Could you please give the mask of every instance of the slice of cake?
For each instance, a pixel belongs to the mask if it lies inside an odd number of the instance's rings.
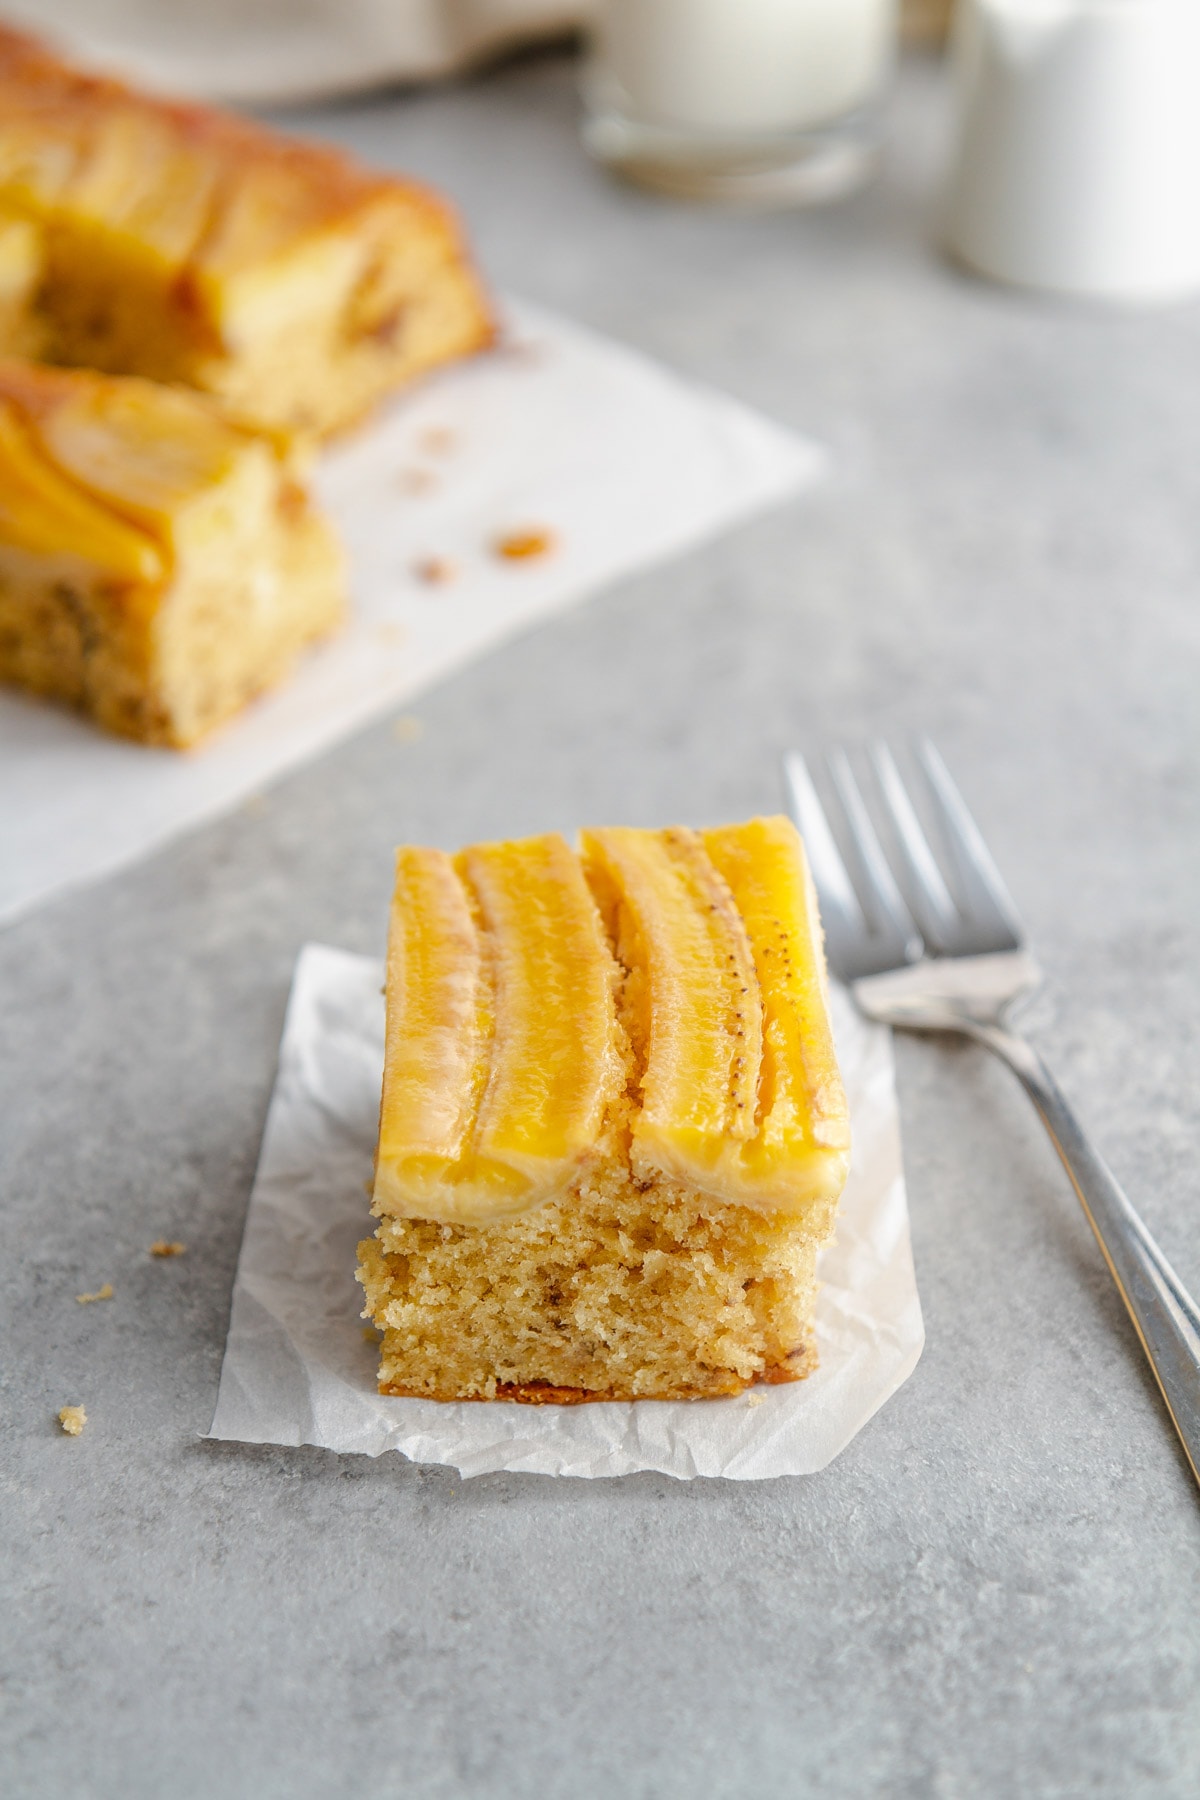
[[[438,363],[478,350],[493,336],[489,311],[453,214],[441,198],[413,183],[371,172],[331,148],[289,140],[252,123],[203,107],[168,102],[69,67],[27,36],[0,28],[0,208],[44,233],[44,265],[30,305],[46,359],[193,386],[216,395],[246,419],[309,435],[325,434],[357,418],[384,394]],[[18,335],[4,332],[0,309],[0,354],[24,354]]]
[[[830,1235],[848,1164],[848,1118],[828,1021],[820,924],[800,838],[787,819],[767,818],[711,831],[616,829],[585,832],[578,854],[558,835],[473,847],[452,858],[438,849],[400,850],[388,947],[386,1055],[373,1203],[379,1230],[359,1247],[368,1315],[382,1331],[380,1391],[441,1399],[500,1398],[551,1402],[728,1395],[758,1381],[795,1381],[814,1368],[815,1259]]]
[[[344,570],[335,535],[309,501],[280,442],[234,425],[203,396],[135,380],[7,362],[0,365],[0,678],[75,705],[111,730],[149,743],[189,745],[287,672],[301,648],[338,625],[344,606]]]

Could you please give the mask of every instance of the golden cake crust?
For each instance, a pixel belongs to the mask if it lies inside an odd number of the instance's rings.
[[[494,336],[490,309],[470,264],[455,214],[441,197],[418,183],[371,171],[332,147],[292,140],[217,109],[145,95],[118,81],[76,69],[24,34],[0,27],[0,208],[41,230],[44,265],[34,306],[48,359],[187,383],[221,395],[249,419],[317,435],[345,426],[391,388],[434,364],[482,348]],[[22,348],[10,337],[0,349]]]

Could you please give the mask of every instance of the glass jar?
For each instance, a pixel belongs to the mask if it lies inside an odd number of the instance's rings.
[[[584,78],[585,142],[595,158],[644,185],[678,195],[764,204],[794,204],[828,199],[861,184],[876,166],[880,141],[880,105],[893,65],[896,36],[896,0],[598,0],[593,13],[593,40]]]

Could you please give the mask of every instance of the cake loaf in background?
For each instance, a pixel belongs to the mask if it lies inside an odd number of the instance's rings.
[[[299,482],[286,442],[232,424],[215,403],[199,395],[134,379],[0,362],[0,678],[78,708],[112,731],[153,744],[190,745],[284,675],[303,646],[338,626],[346,600],[340,545]]]
[[[169,102],[72,68],[32,38],[0,27],[0,355],[36,353],[48,361],[192,386],[219,399],[236,415],[266,426],[319,438],[355,421],[383,396],[424,371],[487,345],[493,330],[488,304],[451,208],[428,188],[365,168],[332,148],[288,139],[243,119],[201,106]]]

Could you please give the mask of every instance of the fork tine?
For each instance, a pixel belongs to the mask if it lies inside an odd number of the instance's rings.
[[[945,882],[918,818],[894,758],[886,743],[879,742],[872,746],[871,757],[882,795],[889,812],[912,889],[912,900],[923,935],[934,947],[944,953],[954,953],[959,946],[961,934],[958,908]]]
[[[892,934],[896,941],[896,962],[914,960],[922,951],[921,935],[893,876],[845,752],[837,749],[827,756],[827,767],[843,808],[863,884],[867,911],[874,914],[874,923]]]
[[[896,967],[920,953],[920,940],[912,938],[911,920],[903,933],[882,915],[877,921],[868,917],[833,835],[804,758],[793,752],[784,756],[784,769],[794,817],[803,837],[820,906],[830,970],[846,982]]]
[[[990,926],[996,935],[996,948],[1019,947],[1024,940],[1024,932],[1017,909],[981,834],[941,756],[928,737],[918,737],[914,747],[936,807],[937,818],[960,879],[971,915],[983,926]]]
[[[788,752],[784,758],[784,769],[792,803],[793,814],[799,827],[820,901],[823,922],[827,931],[842,930],[857,937],[867,930],[863,912],[836,844],[804,758],[797,752]]]

